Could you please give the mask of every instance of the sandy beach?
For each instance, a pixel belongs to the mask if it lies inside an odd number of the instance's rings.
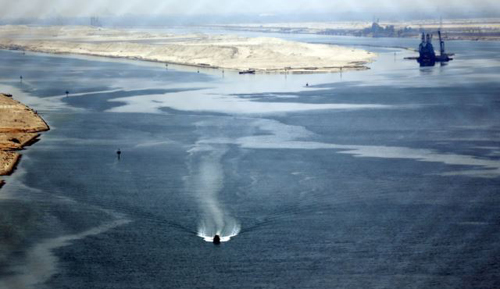
[[[0,26],[0,49],[22,50],[49,53],[64,54],[75,54],[134,59],[209,68],[233,70],[239,71],[251,69],[261,73],[279,73],[284,72],[297,73],[336,72],[342,70],[361,70],[368,69],[365,65],[373,60],[377,55],[360,49],[329,45],[302,43],[267,37],[248,38],[231,35],[212,35],[198,34],[180,35],[156,33],[136,32],[132,31],[82,26],[52,27]]]
[[[34,142],[38,137],[40,132],[49,130],[48,126],[42,118],[33,110],[21,103],[13,99],[12,96],[0,93],[0,176],[5,175],[9,175],[13,171],[21,156],[17,151]],[[0,188],[5,182],[0,179]]]

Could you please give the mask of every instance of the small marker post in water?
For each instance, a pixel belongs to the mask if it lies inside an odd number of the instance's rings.
[[[121,151],[119,148],[116,152],[117,155],[117,159],[120,160],[121,158]]]
[[[69,95],[69,91],[67,90],[65,93],[67,98]]]
[[[21,74],[20,79],[21,84],[23,81],[23,76]]]

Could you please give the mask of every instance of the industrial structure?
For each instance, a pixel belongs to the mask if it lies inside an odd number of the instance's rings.
[[[422,33],[421,40],[419,47],[419,57],[410,57],[405,59],[411,59],[416,60],[422,66],[434,66],[436,62],[441,63],[446,63],[454,59],[450,57],[455,54],[447,54],[445,50],[445,44],[442,38],[441,31],[438,31],[439,40],[440,46],[439,55],[436,55],[432,41],[432,34],[428,34]]]

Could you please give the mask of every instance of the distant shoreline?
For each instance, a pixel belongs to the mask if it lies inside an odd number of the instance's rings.
[[[371,22],[363,21],[317,22],[265,23],[225,24],[200,25],[200,27],[215,29],[221,29],[231,31],[238,31],[262,33],[301,34],[321,35],[344,36],[383,38],[381,37],[396,38],[418,38],[422,32],[428,33],[432,33],[438,30],[442,31],[444,39],[449,41],[456,40],[481,41],[500,41],[500,18],[494,18],[492,19],[459,19],[437,20],[403,21],[380,21]]]
[[[216,66],[178,62],[169,62],[139,57],[129,56],[121,56],[105,55],[89,53],[58,52],[26,48],[28,49],[22,49],[18,46],[6,47],[0,43],[0,50],[9,51],[27,51],[35,53],[54,54],[54,55],[81,56],[100,57],[102,58],[119,59],[148,62],[155,63],[159,63],[169,65],[175,65],[195,68],[210,69],[225,71],[234,71],[232,72],[246,71],[247,69],[239,68],[227,68]],[[258,69],[260,68],[253,69],[259,74],[303,74],[326,73],[331,73],[351,71],[362,71],[371,69],[364,64],[369,64],[369,62],[359,61],[356,65],[355,61],[351,64],[343,66],[311,67],[291,69],[277,69],[273,70],[269,69]],[[401,48],[405,50],[410,48]]]
[[[146,61],[185,66],[233,71],[244,71],[253,70],[257,73],[326,73],[353,70],[364,70],[369,69],[366,65],[374,60],[376,54],[361,49],[323,44],[312,44],[265,37],[249,38],[231,35],[212,35],[196,34],[178,35],[142,32],[81,26],[34,27],[18,26],[0,26],[0,49],[27,51],[56,54],[71,54]]]
[[[36,142],[39,136],[39,132],[48,131],[49,127],[45,121],[39,116],[37,112],[31,109],[25,105],[13,99],[11,95],[0,93],[0,176],[4,176],[12,174],[20,160],[22,156],[17,151]],[[5,184],[4,180],[0,179],[0,188]]]
[[[242,27],[243,28],[227,27],[222,26],[217,28],[226,29],[230,31],[255,32],[269,34],[298,34],[319,35],[342,36],[361,37],[378,38],[382,38],[419,39],[420,35],[419,33],[415,33],[410,35],[397,36],[393,36],[383,35],[375,36],[370,34],[362,35],[358,34],[355,32],[334,31],[326,32],[317,32],[302,30],[292,32],[282,31],[278,31],[275,29],[257,29]],[[500,31],[499,33],[492,36],[489,36],[482,34],[452,35],[454,36],[445,35],[444,40],[449,41],[482,41],[489,42],[500,41]]]

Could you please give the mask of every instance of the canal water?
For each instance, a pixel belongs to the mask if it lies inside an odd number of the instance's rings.
[[[500,43],[459,41],[446,43],[456,57],[449,65],[420,68],[416,62],[403,59],[415,53],[399,47],[416,47],[418,39],[381,39],[301,35],[273,35],[295,40],[346,45],[366,49],[379,55],[369,70],[334,74],[290,75],[242,75],[232,72],[105,58],[0,51],[0,89],[37,110],[52,127],[39,142],[23,151],[22,163],[0,191],[0,288],[441,288],[500,288],[500,98]],[[222,235],[222,245],[216,246],[210,242],[215,234]]]

